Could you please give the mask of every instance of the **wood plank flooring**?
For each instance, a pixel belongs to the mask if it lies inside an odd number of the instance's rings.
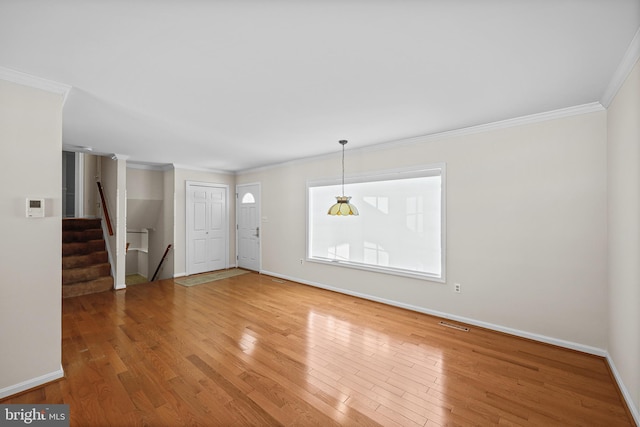
[[[442,425],[561,426],[634,426],[604,359],[470,326],[469,333],[441,326],[438,318],[290,282],[281,283],[268,276],[253,273],[188,288],[174,284],[172,280],[137,285],[126,290],[70,298],[63,301],[63,362],[66,378],[14,397],[0,403],[69,403],[72,426],[434,426]]]

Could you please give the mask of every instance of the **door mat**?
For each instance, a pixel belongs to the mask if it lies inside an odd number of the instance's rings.
[[[236,268],[231,269],[219,271],[217,272],[201,274],[195,276],[177,279],[174,279],[174,283],[187,287],[194,286],[219,280],[244,274],[249,273],[249,271]]]
[[[141,275],[137,274],[133,274],[131,275],[127,275],[125,278],[125,284],[128,286],[149,282],[149,280],[145,277]]]

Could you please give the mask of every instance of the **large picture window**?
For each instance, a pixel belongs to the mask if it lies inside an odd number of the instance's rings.
[[[309,261],[325,262],[343,266],[365,269],[444,282],[445,278],[444,197],[444,164],[439,164],[417,169],[387,172],[347,179],[345,183],[345,195],[352,197],[351,201],[359,210],[360,216],[329,216],[327,210],[341,193],[341,184],[334,182],[308,182],[308,226],[307,257]]]

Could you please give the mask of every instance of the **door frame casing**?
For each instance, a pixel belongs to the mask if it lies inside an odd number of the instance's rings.
[[[229,185],[216,183],[186,180],[185,183],[185,269],[187,277],[188,276],[194,273],[191,270],[190,261],[192,256],[190,246],[191,235],[190,218],[192,218],[192,207],[190,201],[189,191],[190,187],[204,187],[221,188],[225,190],[225,206],[224,213],[226,221],[226,226],[224,231],[225,245],[225,269],[229,269]]]
[[[73,153],[74,169],[74,211],[72,216],[67,216],[65,211],[66,201],[66,187],[63,186],[62,203],[63,217],[70,218],[84,218],[84,177],[85,173],[84,160],[84,153],[71,151],[63,149],[63,166],[64,164],[64,153]],[[63,182],[66,178],[66,171],[64,167],[62,168]]]
[[[236,204],[235,208],[236,212],[236,228],[235,226],[236,234],[236,267],[239,267],[239,222],[240,208],[239,191],[239,187],[253,186],[257,186],[258,190],[258,204],[257,208],[258,212],[258,222],[260,229],[260,234],[258,250],[258,272],[262,271],[262,239],[263,233],[262,226],[261,205],[262,207],[261,182],[254,182],[250,183],[236,184]]]
[[[84,218],[84,194],[85,189],[84,186],[85,164],[84,165],[85,158],[84,153],[76,152],[75,159],[75,184],[76,188],[75,207],[75,216],[79,218]]]

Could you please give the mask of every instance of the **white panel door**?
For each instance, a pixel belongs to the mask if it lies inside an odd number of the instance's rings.
[[[260,237],[261,233],[260,226],[260,189],[259,184],[251,184],[237,186],[237,244],[237,258],[239,267],[257,271],[260,271]]]
[[[202,187],[194,187],[191,194],[192,212],[192,237],[191,242],[192,270],[200,272],[206,270],[207,235],[206,216],[207,205],[206,200],[207,199],[206,188]]]
[[[210,186],[187,183],[186,225],[187,229],[187,275],[227,268],[227,263],[227,211],[226,207],[227,191],[225,187]]]
[[[210,214],[208,232],[209,251],[208,252],[210,267],[209,271],[226,268],[226,230],[227,226],[226,213],[226,190],[222,188],[211,188],[209,192]]]

